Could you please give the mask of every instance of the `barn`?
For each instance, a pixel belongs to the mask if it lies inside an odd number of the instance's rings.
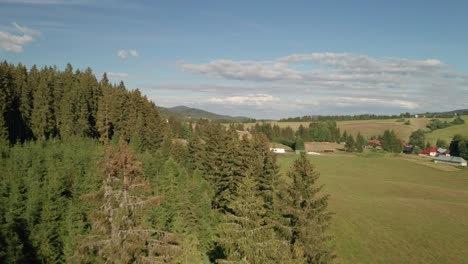
[[[467,161],[460,157],[448,156],[444,156],[443,155],[436,157],[434,160],[435,163],[444,163],[461,166],[467,166]]]

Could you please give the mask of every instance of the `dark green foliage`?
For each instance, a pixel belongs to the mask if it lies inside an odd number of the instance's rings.
[[[442,122],[441,120],[437,119],[432,119],[431,122],[427,125],[427,129],[428,128],[433,131],[433,130],[440,129],[456,125],[464,124],[465,121],[458,116],[455,119],[450,122],[444,121]]]
[[[354,139],[352,135],[349,135],[346,140],[345,147],[345,151],[348,152],[355,152],[356,150],[356,144]]]
[[[294,259],[301,263],[328,263],[335,257],[327,242],[332,238],[327,234],[327,230],[330,223],[331,215],[327,210],[329,196],[320,194],[322,187],[318,185],[317,181],[319,177],[313,166],[307,159],[306,154],[301,154],[300,158],[296,160],[286,175],[293,181],[290,185],[285,187],[279,194],[279,206],[283,219],[287,221],[283,226],[283,234],[290,243],[290,249]]]
[[[90,67],[83,71],[74,71],[69,63],[64,71],[60,71],[56,68],[48,67],[38,70],[34,65],[29,72],[21,64],[16,66],[3,62],[0,65],[0,139],[4,139],[6,130],[10,144],[31,139],[66,138],[80,136],[105,139],[111,139],[115,135],[122,135],[128,142],[132,139],[140,140],[142,148],[156,150],[162,142],[162,138],[166,123],[162,121],[155,105],[137,90],[128,92],[122,82],[117,86],[109,83],[105,74],[99,84]]]
[[[284,263],[291,259],[289,248],[289,244],[286,240],[282,240],[277,237],[273,225],[265,219],[268,213],[264,205],[264,201],[260,197],[256,195],[257,186],[254,178],[250,177],[244,177],[237,190],[238,196],[231,206],[232,212],[225,213],[224,221],[219,227],[220,238],[218,243],[223,248],[226,255],[225,259],[218,259],[216,263],[230,263],[234,262],[241,263]]]
[[[294,150],[305,150],[305,145],[303,139],[301,137],[297,137],[294,145]]]
[[[73,252],[69,249],[74,247],[77,235],[86,231],[85,226],[90,223],[85,216],[89,209],[82,206],[76,206],[79,202],[79,195],[96,189],[98,182],[95,168],[99,146],[90,140],[82,139],[71,139],[67,142],[40,142],[14,146],[9,152],[7,157],[2,159],[1,170],[1,196],[5,197],[1,202],[4,220],[0,221],[0,237],[5,237],[5,253],[2,262],[7,263],[21,262],[26,263],[56,263],[64,262],[67,256]],[[70,220],[72,209],[74,216]]]
[[[401,140],[397,137],[393,130],[386,130],[381,138],[381,143],[383,150],[394,153],[400,153],[402,150],[402,144]]]
[[[410,134],[409,142],[408,142],[410,145],[417,146],[421,149],[423,149],[425,145],[425,134],[423,130],[418,129],[417,131],[412,132],[411,136]]]
[[[440,148],[444,148],[445,149],[449,148],[449,145],[445,140],[441,139],[437,139],[436,143],[436,147]]]
[[[356,152],[360,153],[363,152],[364,148],[365,147],[367,143],[365,139],[360,133],[361,132],[359,132],[356,137],[356,145],[355,143],[356,148]]]
[[[337,128],[336,122],[331,120],[327,121],[316,122],[310,123],[308,128],[305,128],[301,125],[296,133],[296,136],[300,137],[305,141],[329,142],[336,142],[340,141],[341,136],[339,128]]]
[[[291,147],[293,147],[292,145],[295,140],[295,136],[294,132],[291,127],[282,128],[277,125],[273,125],[273,127],[270,122],[266,122],[261,124],[257,123],[255,125],[251,130],[251,132],[256,133],[262,133],[266,135],[268,139],[272,140],[272,141],[287,145]]]
[[[450,154],[453,156],[458,156],[463,158],[468,161],[468,140],[467,138],[460,135],[455,135],[452,140],[449,146]]]

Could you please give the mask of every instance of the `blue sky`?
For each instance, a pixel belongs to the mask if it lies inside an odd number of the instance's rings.
[[[224,114],[243,115],[259,118],[275,118],[313,114],[351,114],[368,113],[391,114],[405,112],[420,112],[468,108],[468,30],[467,1],[170,1],[0,0],[0,59],[28,65],[55,65],[63,69],[69,61],[75,68],[91,67],[98,76],[107,71],[115,83],[123,79],[129,89],[138,88],[160,106],[186,105]]]

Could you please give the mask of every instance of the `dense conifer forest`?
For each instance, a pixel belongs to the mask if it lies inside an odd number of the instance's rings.
[[[258,128],[248,136],[240,138],[234,127],[228,128],[218,123],[203,120],[188,124],[174,118],[166,120],[161,117],[155,104],[136,90],[128,91],[123,83],[111,84],[105,74],[99,79],[90,69],[76,70],[69,64],[63,71],[54,67],[32,68],[1,62],[0,70],[0,263],[329,263],[334,257],[327,230],[331,215],[327,210],[328,198],[317,184],[319,174],[303,155],[294,162],[287,175],[280,175],[275,156],[269,149],[269,138]],[[285,131],[284,138],[292,139],[292,131]],[[336,140],[337,131],[329,136]],[[332,130],[337,126],[329,123]]]

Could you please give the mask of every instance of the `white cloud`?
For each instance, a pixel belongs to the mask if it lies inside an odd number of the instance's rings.
[[[121,79],[128,78],[130,75],[127,73],[110,72],[107,72],[107,77],[110,79]]]
[[[121,59],[126,59],[128,56],[137,57],[139,56],[139,53],[135,50],[131,49],[127,50],[122,49],[117,52],[117,56]]]
[[[122,59],[125,59],[127,56],[127,52],[124,50],[120,50],[117,52],[117,56]]]
[[[330,105],[328,104],[334,105],[338,107],[353,107],[365,105],[367,106],[371,105],[378,106],[398,108],[406,109],[410,109],[410,110],[418,108],[419,105],[416,102],[395,99],[389,100],[378,98],[354,97],[339,97],[337,98],[332,98],[326,99],[320,102],[321,105]]]
[[[233,96],[217,97],[213,97],[208,99],[207,102],[217,104],[242,105],[255,105],[259,106],[261,105],[268,104],[280,101],[280,99],[271,95],[263,94],[253,94],[251,95],[241,95]]]
[[[18,25],[15,21],[14,23],[12,23],[15,28],[20,32],[25,33],[23,34],[34,35],[41,35],[41,32],[28,28],[27,27]]]
[[[295,80],[296,79],[301,79],[300,74],[296,71],[287,67],[287,64],[280,62],[268,62],[246,61],[217,60],[204,64],[184,64],[180,65],[181,69],[185,71],[207,75],[211,77],[215,77],[238,80],[270,81],[285,79]]]
[[[24,26],[21,26],[16,23],[12,23],[15,30],[19,33],[12,33],[0,31],[0,48],[7,51],[14,52],[18,53],[23,52],[25,45],[34,41],[36,39],[33,37],[41,34],[39,31],[28,28]]]
[[[134,57],[138,57],[139,55],[139,53],[135,50],[130,49],[129,52],[130,55]]]
[[[453,108],[463,107],[466,103],[463,95],[468,92],[468,73],[457,71],[452,67],[440,60],[432,58],[424,59],[414,59],[391,57],[376,58],[365,55],[342,53],[311,53],[309,54],[294,54],[272,60],[244,60],[240,61],[230,60],[215,60],[205,63],[196,64],[190,63],[180,64],[179,68],[183,71],[202,75],[224,81],[217,81],[215,85],[198,85],[200,90],[205,93],[212,92],[216,94],[212,102],[218,101],[223,102],[219,97],[219,93],[228,94],[234,91],[239,94],[270,94],[277,98],[281,98],[281,104],[292,101],[290,97],[299,96],[310,106],[320,105],[320,109],[316,109],[312,111],[320,111],[324,109],[370,109],[378,111],[382,109],[395,113],[408,110],[419,111],[433,111],[434,104],[438,106],[438,110],[449,110]],[[180,90],[184,89],[181,83]]]

